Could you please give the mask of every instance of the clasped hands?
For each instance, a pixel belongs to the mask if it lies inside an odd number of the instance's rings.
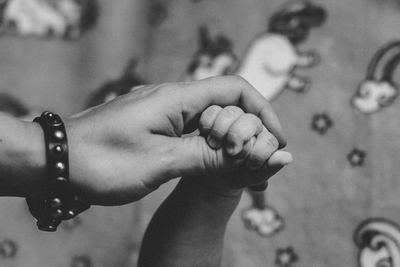
[[[135,89],[130,93],[105,104],[92,108],[65,120],[69,143],[70,163],[70,173],[72,186],[94,204],[103,205],[120,205],[138,200],[156,189],[165,182],[177,177],[200,179],[217,189],[222,194],[235,192],[244,187],[263,183],[283,167],[292,161],[291,154],[281,150],[286,144],[278,118],[267,101],[245,80],[236,76],[225,76],[187,83],[177,83],[143,86]],[[199,129],[200,135],[186,135]]]

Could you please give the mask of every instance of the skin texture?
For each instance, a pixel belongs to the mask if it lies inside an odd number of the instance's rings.
[[[219,106],[212,106],[204,111],[200,119],[200,127],[201,135],[208,141],[208,145],[213,149],[223,151],[236,160],[237,171],[216,175],[189,176],[182,178],[175,189],[159,208],[152,219],[144,236],[138,266],[140,267],[151,266],[155,267],[160,266],[166,267],[171,266],[204,266],[211,267],[220,266],[224,236],[227,224],[242,195],[243,187],[238,188],[233,182],[243,178],[243,173],[266,169],[270,170],[267,179],[284,166],[293,161],[290,153],[278,150],[278,142],[262,124],[261,120],[253,114],[245,113],[239,108],[235,106],[230,106],[223,108]],[[245,186],[251,185],[253,181],[247,180]]]
[[[143,86],[111,101],[64,120],[67,132],[70,151],[70,178],[72,186],[93,204],[104,205],[119,205],[138,200],[174,177],[201,175],[209,173],[225,173],[232,170],[237,163],[220,150],[216,150],[208,146],[206,139],[202,136],[185,135],[198,129],[199,118],[202,112],[212,105],[226,106],[233,105],[242,108],[244,112],[256,115],[262,122],[265,127],[278,141],[280,147],[285,146],[286,142],[276,115],[267,101],[248,83],[244,79],[234,76],[226,76],[188,83],[177,83]],[[45,166],[43,136],[40,128],[33,123],[16,122],[9,118],[0,124],[1,151],[14,154],[14,161],[10,162],[4,157],[0,157],[0,169],[4,170],[0,184],[0,196],[17,196],[40,195],[45,183],[43,176]],[[268,174],[269,170],[261,170],[254,172],[245,171],[244,176],[247,184],[247,179],[260,183]],[[25,144],[20,151],[13,151],[16,143]],[[12,136],[16,128],[21,132],[20,136]],[[24,173],[32,174],[27,177]],[[16,171],[17,166],[22,169]]]
[[[25,197],[43,193],[41,187],[43,184],[42,178],[45,174],[44,168],[45,164],[45,157],[43,135],[41,128],[38,124],[22,122],[10,116],[0,112],[0,138],[3,142],[0,142],[0,196],[21,196]]]

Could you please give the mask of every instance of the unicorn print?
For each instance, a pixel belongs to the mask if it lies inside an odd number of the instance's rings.
[[[398,93],[398,86],[393,79],[393,75],[400,62],[400,41],[393,41],[380,48],[371,61],[367,71],[367,76],[365,80],[361,82],[354,96],[352,97],[351,102],[352,106],[359,111],[365,114],[370,114],[375,113],[392,104],[397,97]]]
[[[199,32],[199,48],[188,68],[184,80],[197,80],[227,74],[235,74],[243,77],[251,84],[268,100],[272,100],[286,88],[299,92],[304,92],[312,85],[309,78],[300,76],[295,74],[295,68],[310,68],[317,65],[320,61],[320,56],[315,52],[298,52],[298,45],[305,41],[309,35],[312,28],[321,26],[325,21],[327,16],[324,9],[308,1],[299,1],[289,3],[273,15],[269,21],[268,31],[259,35],[249,45],[242,59],[238,62],[232,50],[232,44],[225,36],[221,35],[211,38],[207,27],[200,27]]]
[[[286,5],[272,16],[269,22],[268,31],[254,39],[248,48],[242,60],[236,73],[244,78],[251,84],[268,100],[272,100],[286,88],[290,89],[297,92],[304,92],[311,86],[311,82],[309,78],[300,76],[295,74],[295,68],[310,68],[319,64],[320,58],[318,54],[314,52],[298,52],[298,45],[306,40],[312,28],[320,26],[325,22],[327,16],[324,9],[307,1],[300,2],[292,2]]]
[[[286,4],[271,17],[267,32],[260,35],[251,42],[242,59],[238,62],[233,50],[233,46],[231,41],[223,35],[211,37],[209,31],[206,27],[201,27],[198,32],[199,46],[194,58],[190,64],[183,80],[197,80],[227,74],[236,74],[241,76],[251,83],[266,99],[272,100],[286,88],[299,92],[305,92],[311,85],[310,79],[296,75],[294,70],[299,67],[308,68],[315,66],[321,61],[318,54],[314,52],[299,52],[297,46],[306,40],[312,28],[320,26],[325,22],[327,15],[324,9],[308,1],[298,1]],[[252,206],[242,212],[242,218],[248,229],[254,231],[263,237],[273,236],[284,228],[284,221],[276,209],[267,204],[265,193],[258,190],[247,190],[252,200]]]
[[[48,37],[48,36],[73,39],[78,37],[83,30],[92,27],[95,22],[97,15],[97,6],[95,0],[86,0],[82,1],[72,0],[10,0],[0,5],[1,13],[1,21],[2,31],[8,33],[17,34],[21,36],[35,36]]]

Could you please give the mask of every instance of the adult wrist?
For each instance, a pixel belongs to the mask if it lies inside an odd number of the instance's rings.
[[[0,196],[7,196],[27,197],[42,194],[41,189],[44,181],[45,165],[46,165],[43,135],[40,128],[33,123],[21,121],[12,117],[0,114],[0,127],[1,131],[0,135],[0,168],[1,174],[0,179]]]
[[[24,122],[26,128],[25,135],[23,137],[24,148],[23,150],[24,156],[23,164],[24,162],[27,169],[27,174],[21,179],[29,179],[28,185],[26,189],[27,191],[24,197],[42,197],[45,193],[44,186],[46,182],[46,157],[45,146],[43,136],[43,131],[40,126],[36,123],[30,122]]]
[[[38,220],[37,223],[39,229],[45,231],[56,231],[58,226],[63,220],[67,220],[73,218],[79,213],[91,207],[87,202],[74,192],[70,186],[69,179],[69,173],[68,140],[66,131],[62,119],[57,115],[50,112],[45,112],[39,117],[35,118],[35,122],[42,128],[46,159],[46,165],[44,177],[45,179],[43,189],[45,193],[42,197],[28,197],[26,198],[29,209],[34,217]]]

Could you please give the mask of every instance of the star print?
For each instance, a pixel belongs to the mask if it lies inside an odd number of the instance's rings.
[[[354,148],[347,156],[347,158],[350,163],[353,167],[357,167],[365,165],[364,164],[364,163],[366,156],[366,152],[358,149],[356,148]]]
[[[7,239],[1,242],[0,243],[0,256],[3,258],[13,258],[16,256],[17,252],[17,248],[18,248],[16,243],[10,240]]]
[[[333,122],[331,118],[325,113],[320,113],[322,114],[315,114],[312,119],[312,123],[311,128],[316,131],[320,134],[322,135],[326,133],[328,129],[332,127],[333,126]]]
[[[282,248],[277,250],[275,264],[281,267],[291,267],[292,265],[293,264],[298,261],[298,256],[294,251],[292,247],[288,247],[286,248]]]

